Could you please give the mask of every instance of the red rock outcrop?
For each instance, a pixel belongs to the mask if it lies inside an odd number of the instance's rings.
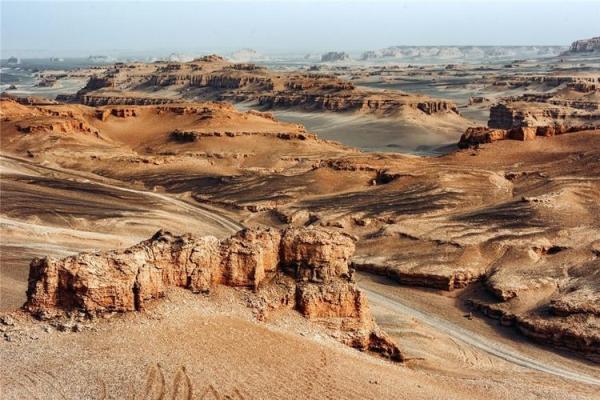
[[[208,292],[217,285],[252,288],[269,308],[289,307],[332,330],[332,334],[344,343],[365,350],[371,350],[396,360],[402,360],[399,350],[376,325],[370,314],[366,297],[354,283],[347,263],[354,251],[354,239],[341,233],[314,229],[289,228],[283,231],[272,229],[246,229],[222,241],[210,236],[197,238],[190,234],[176,236],[164,231],[157,232],[152,238],[127,249],[98,253],[84,253],[59,260],[50,257],[33,259],[30,266],[28,297],[24,309],[43,318],[75,310],[93,315],[109,312],[123,312],[143,310],[148,301],[163,297],[168,287],[183,287],[195,292]],[[282,291],[278,282],[286,281]]]
[[[578,53],[587,52],[600,51],[600,36],[594,38],[578,40],[572,43],[570,47],[569,51],[573,53]]]

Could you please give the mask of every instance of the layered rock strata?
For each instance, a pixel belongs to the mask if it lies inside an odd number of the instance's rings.
[[[575,312],[563,315],[550,309],[524,314],[513,313],[505,303],[490,303],[470,299],[472,300],[467,300],[467,305],[491,318],[498,320],[502,326],[513,326],[526,336],[540,343],[549,344],[581,353],[591,360],[600,363],[600,332],[598,328],[600,321],[599,314]]]
[[[31,263],[26,303],[24,309],[43,318],[76,310],[92,315],[114,312],[143,311],[149,301],[163,297],[169,287],[183,287],[197,293],[208,293],[218,285],[251,288],[260,300],[255,302],[261,315],[271,310],[282,308],[295,309],[304,316],[325,326],[342,342],[359,349],[373,351],[395,360],[401,360],[402,356],[394,343],[378,328],[370,314],[366,297],[354,283],[348,262],[354,251],[354,240],[342,233],[316,229],[289,228],[282,231],[274,229],[246,229],[222,241],[210,236],[198,237],[191,235],[176,236],[164,231],[157,232],[152,238],[127,249],[98,253],[84,253],[59,260],[50,257],[34,259]]]
[[[490,108],[490,117],[488,123],[488,127],[498,129],[510,129],[524,126],[526,127],[548,125],[549,123],[556,124],[560,124],[567,127],[572,127],[586,125],[600,126],[600,114],[595,103],[596,109],[592,111],[588,111],[583,109],[545,103],[517,101],[519,102],[513,102],[497,104]]]

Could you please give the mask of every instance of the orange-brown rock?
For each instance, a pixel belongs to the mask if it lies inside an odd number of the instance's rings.
[[[364,350],[373,350],[397,361],[402,358],[398,349],[376,325],[369,311],[366,297],[351,279],[347,263],[354,250],[354,241],[343,233],[307,228],[290,228],[284,231],[270,229],[246,229],[222,241],[210,236],[198,237],[189,234],[176,236],[164,231],[157,232],[152,238],[127,249],[98,253],[84,253],[58,260],[51,257],[31,261],[27,299],[24,309],[42,318],[76,310],[92,315],[108,312],[142,311],[147,302],[164,296],[169,287],[184,287],[196,292],[208,292],[218,284],[251,288],[265,299],[271,308],[290,307],[297,310],[303,315],[329,328],[335,327],[336,337],[342,342]],[[282,279],[288,279],[284,290],[277,290]]]
[[[516,140],[527,141],[531,140],[535,140],[537,131],[536,127],[520,127],[509,130],[509,138]]]
[[[136,113],[135,109],[131,108],[115,108],[111,110],[111,114],[117,117],[122,118],[135,117]]]

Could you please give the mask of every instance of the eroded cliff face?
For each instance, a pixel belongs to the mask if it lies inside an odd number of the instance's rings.
[[[574,53],[591,52],[596,51],[600,51],[600,36],[594,38],[578,40],[572,43],[569,51]]]
[[[307,110],[312,110],[338,112],[357,112],[382,116],[393,116],[409,110],[421,112],[427,115],[431,115],[449,113],[459,115],[458,109],[455,104],[449,101],[421,98],[414,96],[405,96],[401,94],[379,95],[373,95],[358,90],[354,90],[348,93],[344,92],[338,92],[323,94],[308,93],[300,91],[284,91],[262,95],[258,99],[259,105],[269,108],[288,108],[297,107]]]
[[[83,95],[78,99],[83,105],[98,107],[96,106],[117,105],[162,105],[178,102],[174,99],[133,96],[126,96],[105,94],[107,95]]]
[[[90,106],[117,105],[150,105],[165,104],[174,101],[173,96],[155,97],[157,92],[167,89],[179,93],[179,98],[190,98],[238,102],[243,101],[258,102],[260,106],[267,108],[298,108],[308,111],[354,112],[381,116],[397,116],[403,112],[421,113],[425,116],[459,114],[456,104],[451,101],[398,92],[382,92],[354,87],[352,83],[333,74],[272,71],[254,64],[242,63],[231,63],[219,57],[197,59],[188,63],[178,63],[174,62],[146,64],[139,63],[117,64],[107,67],[103,74],[91,76],[87,86],[74,97],[62,96],[61,100],[70,102],[77,101]]]
[[[354,251],[354,240],[342,233],[319,229],[291,228],[284,230],[255,228],[241,231],[231,237],[221,241],[213,237],[176,236],[164,231],[157,232],[152,238],[127,249],[98,253],[84,253],[59,260],[49,257],[31,261],[26,305],[24,309],[37,316],[46,318],[72,311],[80,311],[92,315],[114,312],[142,311],[149,301],[163,297],[169,287],[183,287],[197,293],[208,293],[218,285],[251,288],[258,300],[252,303],[263,318],[271,311],[282,308],[295,309],[304,316],[323,325],[341,342],[360,349],[374,351],[394,360],[401,360],[402,356],[394,343],[377,327],[370,314],[366,297],[354,283],[348,263]]]
[[[585,125],[596,126],[600,126],[600,113],[598,107],[598,103],[588,103],[580,105],[583,108],[575,108],[570,104],[565,106],[556,104],[536,102],[536,101],[518,101],[494,105],[490,109],[490,118],[487,125],[491,128],[502,129],[509,129],[521,127],[533,127],[545,125],[561,125],[567,127],[572,127]]]
[[[565,100],[561,100],[545,95],[529,95],[520,97],[518,101],[509,101],[493,105],[490,109],[490,115],[487,127],[469,127],[461,137],[458,144],[459,148],[464,148],[481,144],[507,139],[523,141],[534,140],[539,136],[545,137],[587,130],[595,130],[600,129],[600,111],[598,101]]]

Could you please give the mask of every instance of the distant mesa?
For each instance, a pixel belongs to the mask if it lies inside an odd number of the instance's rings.
[[[267,59],[266,57],[255,50],[249,48],[245,48],[234,52],[228,57],[232,61],[237,62],[260,61]]]
[[[393,46],[383,49],[366,51],[361,55],[360,59],[364,61],[368,60],[387,59],[405,59],[418,60],[422,59],[433,60],[472,60],[476,59],[485,60],[499,60],[506,59],[548,57],[557,56],[567,48],[560,46]]]
[[[167,61],[172,62],[188,62],[193,61],[194,57],[175,53],[171,53],[167,58]]]
[[[20,64],[20,62],[21,62],[19,58],[12,56],[14,57],[9,57],[7,60],[7,64]]]
[[[199,57],[198,57],[191,61],[196,62],[215,63],[226,62],[225,58],[216,54],[209,54],[211,55],[207,55]]]
[[[97,63],[106,63],[114,61],[112,58],[104,55],[90,55],[88,58],[89,63],[90,62]]]
[[[347,61],[351,60],[350,55],[344,52],[327,52],[321,56],[321,62],[332,62]]]
[[[574,53],[596,52],[600,51],[600,36],[587,39],[578,40],[573,42],[570,47],[569,52]]]

